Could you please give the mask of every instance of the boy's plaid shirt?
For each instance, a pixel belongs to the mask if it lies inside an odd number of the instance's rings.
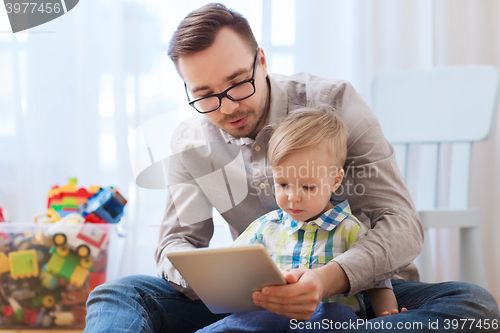
[[[234,245],[246,245],[256,243],[262,244],[273,260],[281,269],[288,270],[299,268],[315,268],[323,266],[340,254],[348,250],[352,244],[367,235],[368,229],[353,216],[347,200],[343,201],[331,199],[332,204],[338,204],[313,221],[301,222],[293,220],[287,213],[280,209],[269,213],[254,221],[235,241]],[[338,302],[350,306],[359,316],[363,316],[365,309],[361,294],[348,297],[341,295],[332,296],[322,301],[327,303]]]

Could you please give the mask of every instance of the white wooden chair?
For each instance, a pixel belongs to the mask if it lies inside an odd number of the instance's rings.
[[[468,65],[440,67],[422,70],[406,70],[378,76],[374,79],[372,87],[372,108],[379,120],[386,137],[394,146],[398,163],[415,203],[425,230],[424,250],[416,261],[423,282],[434,282],[435,278],[429,241],[429,228],[459,228],[460,242],[460,280],[487,287],[485,268],[478,228],[480,223],[480,216],[478,210],[469,207],[469,190],[471,150],[472,143],[483,140],[489,135],[498,106],[499,71],[494,67],[487,65]]]

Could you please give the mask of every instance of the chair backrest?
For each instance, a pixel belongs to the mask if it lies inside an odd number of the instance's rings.
[[[438,67],[422,70],[407,70],[380,75],[372,83],[372,110],[379,119],[386,138],[394,145],[398,164],[418,209],[447,208],[462,209],[468,207],[471,142],[483,140],[490,134],[494,118],[498,107],[499,73],[495,67],[486,65]]]

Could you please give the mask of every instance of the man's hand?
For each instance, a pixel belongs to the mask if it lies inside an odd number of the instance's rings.
[[[348,291],[349,284],[346,275],[340,266],[336,262],[332,262],[318,269],[294,269],[283,274],[288,283],[287,285],[266,287],[261,290],[253,293],[253,300],[256,305],[261,306],[270,311],[283,316],[299,320],[306,320],[310,318],[316,309],[321,300],[332,295],[342,293]]]

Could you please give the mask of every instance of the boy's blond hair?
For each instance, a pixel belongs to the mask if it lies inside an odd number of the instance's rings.
[[[335,165],[341,168],[344,166],[347,154],[347,138],[348,132],[346,126],[331,107],[324,106],[319,108],[315,107],[302,108],[288,114],[274,130],[269,142],[268,157],[273,167],[281,164],[293,154],[299,152],[317,147],[324,148],[331,156]]]

